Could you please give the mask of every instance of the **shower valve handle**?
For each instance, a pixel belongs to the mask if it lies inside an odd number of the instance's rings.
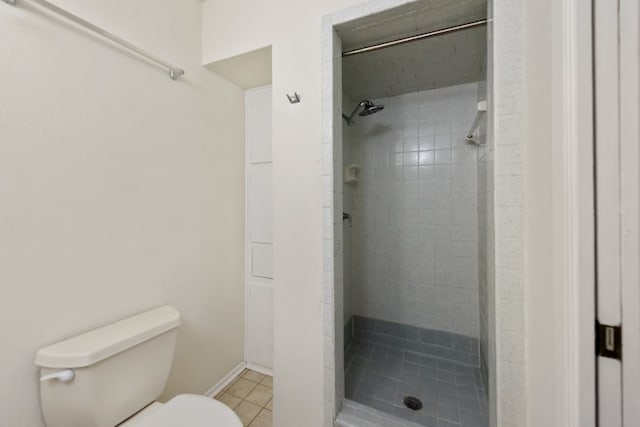
[[[343,221],[348,220],[349,227],[353,226],[352,225],[352,218],[351,214],[343,212]]]

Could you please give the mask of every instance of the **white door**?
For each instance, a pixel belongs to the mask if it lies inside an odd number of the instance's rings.
[[[638,122],[640,118],[638,103],[640,94],[638,90],[640,41],[638,37],[639,13],[638,0],[594,0],[595,118],[596,154],[597,266],[597,319],[600,324],[598,368],[598,422],[600,427],[625,427],[640,426],[640,350],[640,299],[638,267],[640,260],[638,249],[639,217],[638,205],[640,186],[638,170],[640,166]]]
[[[263,371],[272,370],[273,356],[273,203],[272,168],[272,90],[270,86],[247,90],[246,97],[246,194],[247,227],[246,254],[247,295],[246,304],[246,341],[245,358],[251,368]]]
[[[640,276],[639,272],[640,258],[640,212],[639,208],[640,192],[640,57],[640,6],[638,0],[620,0],[620,91],[621,95],[620,112],[621,210],[621,279],[622,323],[622,396],[622,418],[624,427],[640,426]]]

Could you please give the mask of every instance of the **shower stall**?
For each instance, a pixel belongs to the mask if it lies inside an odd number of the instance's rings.
[[[486,25],[486,1],[426,2],[410,3],[385,16],[373,16],[336,27],[343,44],[343,111],[352,112],[349,116],[343,113],[342,152],[344,171],[343,196],[344,366],[346,399],[389,417],[388,425],[401,419],[406,425],[488,427],[487,379],[489,370],[487,297],[488,253],[487,230],[491,222],[487,199],[490,195],[487,169],[491,166],[486,145]],[[396,33],[395,43],[376,43],[365,38],[362,28],[369,28],[369,34]],[[403,39],[399,30],[407,16],[413,17]]]

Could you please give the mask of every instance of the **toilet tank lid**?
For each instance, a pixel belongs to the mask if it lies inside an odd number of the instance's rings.
[[[163,306],[68,339],[39,350],[34,361],[37,366],[49,368],[79,368],[89,366],[179,326],[180,322],[180,314],[176,309],[170,306]]]

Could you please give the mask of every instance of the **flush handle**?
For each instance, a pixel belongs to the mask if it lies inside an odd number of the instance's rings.
[[[56,379],[62,382],[69,382],[73,380],[75,376],[75,372],[70,369],[56,372],[44,376],[40,378],[41,383],[42,382],[54,379]]]

